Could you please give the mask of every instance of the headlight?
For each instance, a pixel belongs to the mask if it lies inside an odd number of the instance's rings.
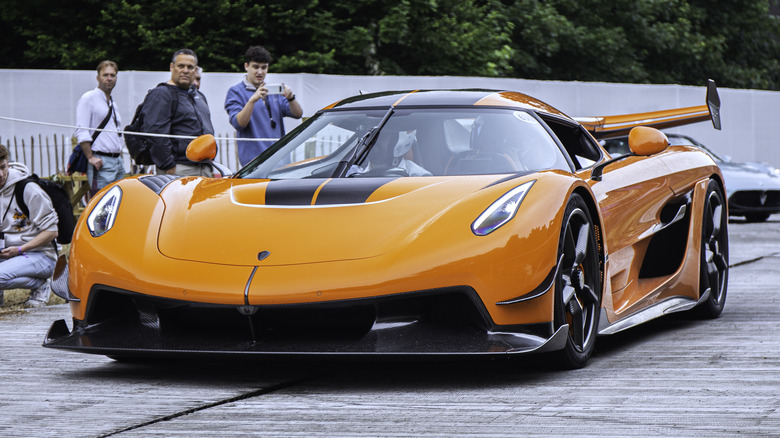
[[[471,227],[472,231],[475,235],[482,236],[489,234],[511,220],[515,215],[525,196],[535,182],[535,180],[523,184],[507,192],[492,204],[472,223]]]
[[[121,201],[122,191],[119,186],[114,186],[102,197],[95,207],[90,213],[87,219],[87,225],[90,232],[93,237],[98,237],[102,235],[112,228]]]

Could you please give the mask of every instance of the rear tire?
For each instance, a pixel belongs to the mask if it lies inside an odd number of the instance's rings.
[[[601,302],[601,276],[595,230],[588,207],[580,195],[574,194],[570,199],[566,208],[558,247],[558,259],[560,264],[555,286],[554,326],[556,330],[565,324],[569,325],[567,340],[564,349],[556,353],[560,365],[568,369],[580,368],[586,364],[593,352],[596,340]]]
[[[749,222],[753,223],[760,222],[764,222],[770,217],[770,213],[748,213],[750,214],[745,214],[746,221]]]
[[[702,218],[702,236],[700,262],[700,297],[709,290],[709,297],[696,308],[701,316],[708,318],[718,317],[722,312],[725,305],[728,279],[728,234],[727,230],[728,220],[724,198],[720,187],[716,181],[710,180],[708,186]]]

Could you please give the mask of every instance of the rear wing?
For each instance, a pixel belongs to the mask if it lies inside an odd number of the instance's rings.
[[[637,126],[646,126],[661,129],[711,120],[715,129],[721,130],[721,121],[719,112],[720,101],[715,83],[711,78],[707,83],[706,104],[698,106],[633,114],[595,117],[575,117],[574,119],[589,131],[597,139],[601,139],[627,135],[630,130]]]

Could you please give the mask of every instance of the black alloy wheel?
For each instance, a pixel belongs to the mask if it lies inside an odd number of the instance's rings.
[[[569,324],[568,338],[564,349],[557,353],[561,365],[566,368],[578,368],[585,365],[594,349],[597,333],[601,299],[601,276],[599,264],[599,256],[594,227],[588,207],[580,195],[574,194],[570,199],[566,208],[558,248],[559,265],[555,288],[554,326],[556,330],[564,324]]]
[[[720,187],[716,181],[710,180],[708,185],[702,217],[702,232],[700,274],[700,296],[704,294],[709,290],[709,298],[696,308],[703,317],[713,318],[719,316],[723,310],[726,300],[728,277],[728,233],[727,229],[728,221],[724,198]]]

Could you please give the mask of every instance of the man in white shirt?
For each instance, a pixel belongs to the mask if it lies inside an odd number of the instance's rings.
[[[93,194],[107,185],[124,177],[126,173],[122,159],[123,142],[120,134],[110,131],[118,131],[121,124],[121,119],[111,97],[111,93],[116,84],[118,71],[117,63],[109,60],[104,60],[97,66],[97,88],[84,93],[78,101],[76,115],[77,126],[76,133],[77,140],[89,162],[87,173],[88,180]],[[94,131],[102,125],[105,131]]]

